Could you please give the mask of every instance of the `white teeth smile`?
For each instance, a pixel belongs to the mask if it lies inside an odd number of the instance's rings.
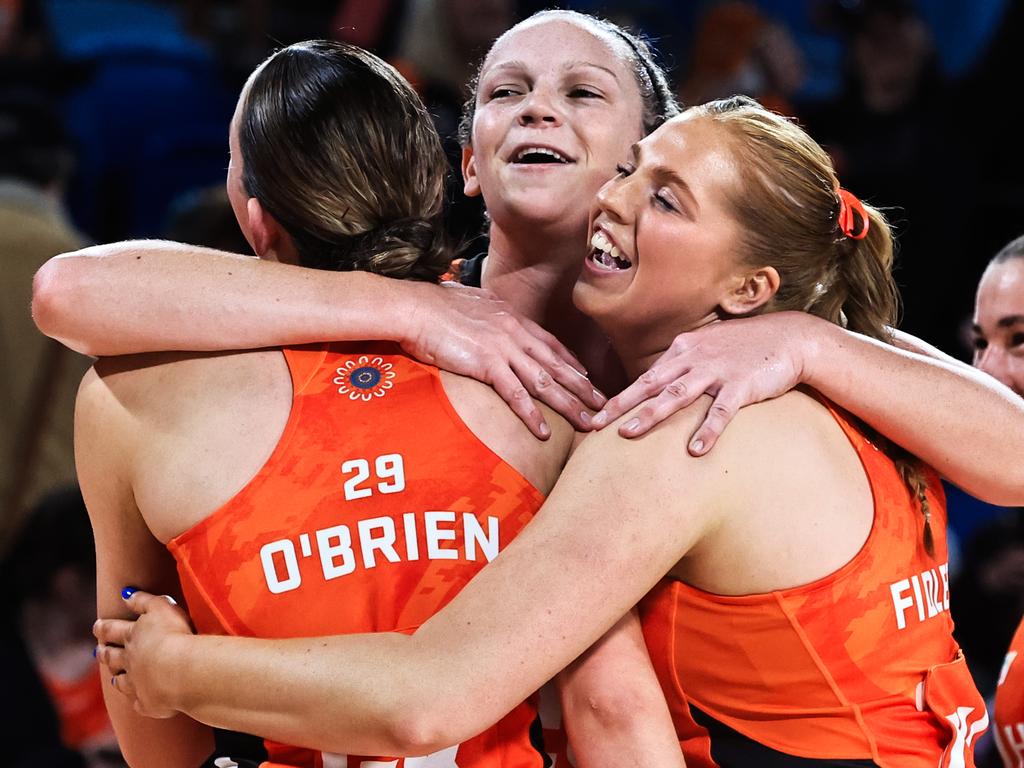
[[[594,262],[605,269],[628,269],[632,264],[621,252],[618,247],[610,242],[603,232],[599,230],[592,235],[591,245],[594,249],[592,256]]]
[[[556,161],[562,163],[569,163],[570,160],[556,151],[548,148],[540,147],[527,147],[518,152],[514,158],[514,162],[522,162],[524,158],[530,155],[542,155],[550,157]]]

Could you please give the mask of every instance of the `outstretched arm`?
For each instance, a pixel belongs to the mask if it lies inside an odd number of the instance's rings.
[[[736,412],[745,405],[776,397],[803,382],[814,388],[919,457],[968,492],[992,504],[1024,505],[1024,463],[1007,461],[1007,457],[1024,455],[1024,401],[992,378],[903,333],[895,332],[896,346],[885,344],[804,313],[784,312],[715,324],[679,336],[667,352],[629,388],[613,399],[593,420],[598,428],[639,404],[648,401],[619,431],[626,437],[638,436],[705,393],[716,397],[705,421],[692,436],[689,449],[694,456],[707,453]]]
[[[97,560],[97,611],[100,618],[125,618],[132,615],[120,597],[124,584],[139,584],[151,589],[177,594],[180,590],[172,558],[147,529],[135,504],[127,469],[129,465],[127,445],[131,432],[130,418],[94,370],[90,370],[83,381],[76,408],[76,460],[81,488],[94,530]],[[152,720],[134,710],[130,701],[117,693],[110,683],[112,674],[109,668],[103,668],[104,698],[123,753],[131,765],[150,768],[176,768],[198,766],[214,749],[212,730],[178,713],[170,720]]]
[[[492,385],[539,438],[548,436],[547,427],[527,393],[547,404],[581,429],[581,411],[602,406],[604,399],[581,373],[584,369],[558,340],[488,292],[471,289],[451,289],[423,283],[390,279],[363,272],[330,272],[293,266],[165,241],[134,241],[91,247],[51,259],[35,275],[32,312],[40,331],[87,355],[106,356],[149,351],[245,349],[322,341],[376,339],[397,341],[415,358]]]
[[[642,634],[640,622],[635,609],[620,620],[611,630],[558,676],[564,722],[577,764],[581,768],[607,766],[613,755],[615,766],[642,768],[653,765],[684,766],[681,749],[664,695],[653,669]]]
[[[687,509],[716,511],[718,504],[709,502],[709,485],[717,473],[692,472],[699,460],[687,458],[679,439],[704,413],[686,413],[676,429],[658,430],[642,441],[624,441],[611,431],[584,440],[539,514],[524,531],[447,606],[412,635],[384,634],[286,640],[192,636],[173,608],[159,597],[134,595],[128,606],[144,611],[138,622],[99,622],[102,658],[127,674],[118,676],[118,688],[136,696],[146,712],[184,711],[208,723],[329,750],[382,754],[424,754],[456,743],[488,727],[597,641],[668,571],[713,522],[710,511],[672,514],[673,525],[665,525],[665,506],[677,498],[680,484],[687,488]],[[654,471],[658,457],[684,451],[670,471]]]

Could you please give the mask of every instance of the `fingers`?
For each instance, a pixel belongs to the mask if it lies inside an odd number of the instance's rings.
[[[580,413],[576,401],[590,409],[600,409],[606,402],[605,396],[597,390],[586,376],[560,358],[547,345],[533,345],[525,348],[526,355],[534,361],[540,370],[536,370],[531,366],[524,373],[524,383],[533,380],[536,384],[536,391],[528,386],[532,393],[558,412],[562,413],[561,407],[548,401],[539,391],[549,386],[543,375],[548,377],[576,400],[568,405],[574,411],[571,415],[567,413],[562,414],[571,420]],[[557,397],[562,400],[560,392]]]
[[[123,647],[101,644],[97,648],[97,659],[108,667],[112,675],[118,675],[127,671],[127,653]]]
[[[121,593],[127,607],[140,616],[153,608],[155,604],[166,604],[166,597],[162,595],[156,595],[130,587],[125,587]]]
[[[485,383],[490,384],[498,394],[524,423],[537,438],[545,440],[550,437],[551,431],[541,413],[520,380],[511,369],[502,364],[498,364],[493,372],[485,379]]]
[[[111,676],[111,684],[118,692],[131,698],[136,698],[136,693],[134,685],[130,675],[126,672],[122,672]]]
[[[530,319],[524,317],[520,319],[524,328],[543,343],[560,362],[567,365],[581,377],[587,377],[587,370],[571,351],[552,334]],[[594,407],[600,407],[599,403]]]
[[[627,430],[632,437],[642,434],[671,414],[694,401],[703,391],[685,381],[685,377],[690,373],[690,368],[680,365],[663,364],[659,361],[620,394],[608,401],[604,408],[595,415],[593,422],[595,428],[600,429],[647,400],[655,399],[650,405],[657,408],[654,421],[647,422],[652,413],[636,414],[643,426],[642,431]],[[663,394],[667,396],[659,404]]]
[[[690,405],[705,392],[704,383],[695,377],[690,376],[677,379],[668,384],[658,395],[637,411],[631,419],[620,426],[618,431],[621,436],[629,438],[639,437],[677,412]]]
[[[580,430],[590,430],[591,412],[577,396],[567,389],[533,358],[525,354],[513,356],[509,363],[512,371],[530,395],[543,402],[562,416]]]
[[[131,630],[134,625],[134,621],[130,621],[114,619],[102,619],[96,621],[93,626],[93,633],[100,644],[124,646],[129,638]]]
[[[688,449],[692,456],[702,456],[711,450],[726,427],[735,415],[741,404],[733,399],[732,394],[724,389],[717,396],[700,427],[696,431],[690,441]]]

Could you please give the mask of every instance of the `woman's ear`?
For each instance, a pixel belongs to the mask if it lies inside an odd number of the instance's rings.
[[[720,302],[720,307],[727,313],[731,315],[746,315],[762,307],[776,295],[780,285],[780,276],[774,267],[766,266],[737,277],[737,281]]]
[[[272,254],[276,251],[281,237],[281,227],[277,222],[264,208],[257,198],[251,197],[247,199],[246,210],[248,218],[249,230],[251,234],[251,243],[257,256],[261,258],[273,258]]]
[[[462,153],[461,166],[464,183],[464,194],[468,197],[475,197],[481,194],[480,187],[475,168],[475,158],[472,147],[468,145],[462,148]]]

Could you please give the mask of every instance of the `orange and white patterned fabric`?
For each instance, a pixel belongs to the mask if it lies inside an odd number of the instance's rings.
[[[716,596],[677,581],[663,580],[641,605],[645,636],[671,709],[688,766],[892,766],[896,768],[973,767],[973,746],[988,724],[987,712],[953,636],[950,614],[944,502],[937,477],[928,478],[936,556],[928,556],[923,544],[923,516],[912,500],[892,461],[866,438],[848,417],[826,403],[860,457],[874,496],[874,522],[866,543],[851,561],[832,574],[802,587],[746,596]]]
[[[286,429],[268,462],[231,501],[170,543],[194,625],[200,633],[279,638],[373,632],[412,632],[445,605],[529,522],[544,500],[541,493],[486,446],[462,423],[445,394],[437,370],[409,359],[390,343],[359,343],[284,350],[293,381],[293,403]],[[536,705],[527,701],[483,734],[430,756],[406,759],[329,754],[267,742],[268,766],[300,766],[304,768],[540,768],[546,759],[530,742],[530,729],[536,717]]]

